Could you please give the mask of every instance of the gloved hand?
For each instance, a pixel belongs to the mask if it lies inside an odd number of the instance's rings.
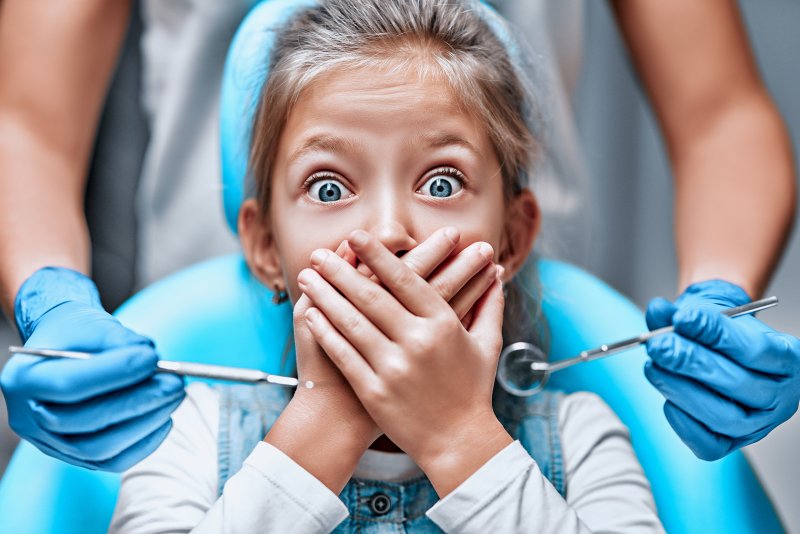
[[[171,426],[170,414],[185,396],[182,377],[155,372],[158,358],[152,341],[127,329],[102,308],[95,285],[88,277],[69,269],[48,267],[36,271],[20,288],[15,303],[15,316],[21,337],[27,347],[84,351],[96,354],[92,360],[53,359],[21,354],[14,355],[5,366],[0,377],[0,385],[6,400],[10,426],[18,434],[49,455],[81,467],[119,472],[128,468],[154,451],[166,436]]]
[[[652,360],[645,364],[645,376],[667,399],[663,410],[672,428],[698,457],[705,460],[716,460],[741,447],[758,441],[796,412],[800,398],[800,339],[778,332],[752,316],[742,316],[732,319],[721,314],[723,309],[744,304],[751,301],[743,289],[720,279],[692,284],[673,304],[662,298],[653,299],[647,308],[646,321],[651,330],[673,324],[676,332],[649,339],[646,349]]]

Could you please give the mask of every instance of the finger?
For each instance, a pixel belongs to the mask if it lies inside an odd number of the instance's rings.
[[[300,288],[309,298],[315,307],[319,309],[342,335],[354,346],[357,351],[368,359],[373,355],[379,353],[384,344],[389,342],[382,332],[371,322],[345,297],[337,292],[322,276],[312,269],[304,269],[298,276],[298,284]],[[375,363],[370,360],[371,364]]]
[[[76,459],[99,462],[113,458],[135,445],[165,425],[170,419],[170,415],[180,403],[182,399],[177,399],[155,411],[144,415],[135,419],[112,426],[95,433],[61,435],[63,434],[47,434],[45,439],[40,437],[41,441],[57,450],[62,454]]]
[[[411,318],[406,309],[391,295],[384,288],[359,274],[353,267],[341,258],[322,249],[318,249],[311,255],[311,265],[327,282],[338,290],[353,306],[390,339],[395,340],[402,338],[408,331],[407,322],[403,318]]]
[[[82,303],[72,301],[64,303],[50,311],[59,317],[52,321],[41,321],[26,342],[24,346],[100,353],[110,349],[141,344],[154,345],[151,340],[121,325],[118,320],[101,309],[86,306]]]
[[[671,325],[672,323],[672,317],[678,308],[668,300],[658,297],[649,302],[646,312],[646,322],[649,330],[653,330]]]
[[[172,428],[173,424],[171,418],[160,427],[114,457],[98,462],[98,469],[111,472],[123,472],[131,467],[154,452],[166,438]]]
[[[363,389],[364,385],[374,379],[375,373],[367,360],[359,354],[347,340],[342,336],[325,316],[317,309],[312,307],[307,310],[304,315],[310,332],[328,356],[355,391],[359,388]],[[314,381],[314,376],[308,378]],[[315,380],[315,388],[317,384]]]
[[[461,235],[456,227],[444,227],[437,230],[421,243],[402,256],[402,261],[422,278],[427,279],[433,271],[445,261],[458,243]],[[357,270],[364,275],[377,281],[378,279],[366,263],[358,263]]]
[[[340,244],[336,251],[336,254],[345,260],[349,264],[355,267],[357,262],[357,258],[354,252],[348,247],[346,239],[340,243]]]
[[[690,378],[717,393],[730,398],[748,408],[766,410],[774,408],[777,402],[774,394],[780,390],[780,383],[769,376],[742,367],[735,362],[692,341],[676,334],[666,334],[649,339],[646,344],[648,354],[659,367],[676,374]]]
[[[772,415],[770,411],[747,410],[732,400],[724,398],[697,382],[662,369],[651,362],[646,362],[645,367],[645,376],[668,400],[702,423],[712,431],[727,437],[735,438],[764,429],[771,423]]]
[[[470,309],[465,316],[461,319],[462,325],[465,329],[469,331],[471,327],[473,317],[474,317],[473,309]]]
[[[472,244],[440,266],[434,274],[428,278],[428,282],[444,300],[449,301],[487,265],[492,261],[493,251],[489,245],[478,241]]]
[[[402,256],[402,261],[413,271],[422,278],[426,279],[441,265],[446,261],[455,248],[459,241],[460,237],[459,231],[455,227],[449,226],[438,229],[434,232],[425,240]]]
[[[440,298],[429,284],[369,233],[357,229],[350,236],[348,240],[350,246],[356,253],[361,261],[367,264],[385,286],[405,308],[413,314],[422,317],[430,317],[440,313],[447,303]]]
[[[486,354],[490,354],[494,357],[499,356],[499,351],[502,344],[502,330],[504,303],[504,298],[501,279],[503,272],[503,268],[499,266],[496,280],[476,304],[472,321],[469,332],[477,338],[478,342],[483,348]]]
[[[35,438],[29,439],[35,446],[50,456],[66,460],[75,465],[89,469],[120,473],[128,469],[154,452],[165,439],[172,427],[171,418],[153,432],[113,457],[101,460],[97,460],[83,457],[79,458],[71,457],[65,458],[63,451]]]
[[[719,306],[730,307],[742,305],[751,302],[751,298],[743,288],[730,282],[717,279],[692,283],[676,300],[676,304],[682,308],[693,305],[704,306]]]
[[[148,344],[140,344],[106,351],[87,360],[68,359],[64,358],[54,359],[21,355],[13,357],[12,361],[19,357],[12,371],[15,375],[13,379],[16,383],[25,384],[36,392],[36,400],[67,403],[77,402],[136,384],[150,377],[155,373],[158,357],[153,347]]]
[[[450,304],[457,316],[463,320],[474,306],[474,305],[493,283],[496,278],[497,270],[495,264],[491,263],[486,265],[450,300]]]
[[[49,432],[63,434],[77,434],[97,432],[109,426],[153,412],[182,399],[185,394],[182,378],[174,375],[157,374],[150,379],[133,387],[120,390],[85,401],[78,404],[32,403],[32,414],[39,426]]]
[[[712,461],[722,458],[734,450],[736,440],[711,431],[707,427],[671,402],[667,401],[664,405],[663,409],[666,419],[675,432],[697,457],[703,460]]]
[[[795,372],[800,347],[796,339],[790,336],[776,335],[768,335],[772,330],[757,319],[751,316],[732,318],[723,315],[720,311],[706,308],[691,308],[679,310],[672,318],[677,333],[705,346],[734,360],[743,366],[763,373],[787,376]]]

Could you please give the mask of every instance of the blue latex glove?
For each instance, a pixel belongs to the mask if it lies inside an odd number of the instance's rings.
[[[18,354],[9,359],[0,376],[0,385],[6,400],[10,425],[15,432],[51,456],[82,467],[118,472],[128,468],[151,453],[163,440],[171,427],[170,415],[184,397],[184,383],[181,377],[155,372],[158,358],[152,341],[127,329],[102,308],[95,284],[87,277],[70,269],[48,267],[37,271],[22,285],[15,302],[15,319],[25,346],[90,352],[96,355],[93,360],[54,359]]]
[[[747,303],[751,300],[739,286],[720,280],[712,280],[691,285],[673,304],[662,298],[653,299],[648,306],[646,317],[650,330],[674,324],[676,333],[654,337],[647,342],[647,351],[652,360],[645,364],[645,376],[667,398],[664,409],[667,420],[679,436],[700,459],[711,460],[721,458],[732,451],[761,439],[796,412],[800,398],[800,339],[775,331],[751,315],[732,319],[721,314],[722,309]]]

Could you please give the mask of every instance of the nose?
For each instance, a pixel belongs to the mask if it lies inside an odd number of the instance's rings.
[[[369,230],[386,248],[399,257],[418,244],[409,233],[406,227],[397,221],[384,221]]]

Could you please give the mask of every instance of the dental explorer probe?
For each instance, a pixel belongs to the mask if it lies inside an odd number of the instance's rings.
[[[612,354],[633,348],[656,336],[673,332],[675,327],[671,325],[638,335],[634,337],[610,344],[606,344],[594,349],[583,351],[577,356],[551,363],[545,362],[535,362],[530,365],[533,371],[550,373],[564,369],[580,363],[603,358]],[[721,313],[731,318],[754,313],[778,305],[778,299],[775,295],[743,305],[722,310]]]
[[[255,369],[251,369],[217,365],[164,360],[158,360],[157,365],[157,371],[172,374],[251,383],[266,382],[272,384],[287,386],[298,386],[300,381],[296,378],[271,374]],[[17,346],[9,346],[9,352],[13,354],[19,353],[52,358],[62,358],[88,360],[94,357],[91,353],[72,351],[49,349],[30,348]],[[313,381],[308,380],[303,382],[303,388],[314,388]]]

